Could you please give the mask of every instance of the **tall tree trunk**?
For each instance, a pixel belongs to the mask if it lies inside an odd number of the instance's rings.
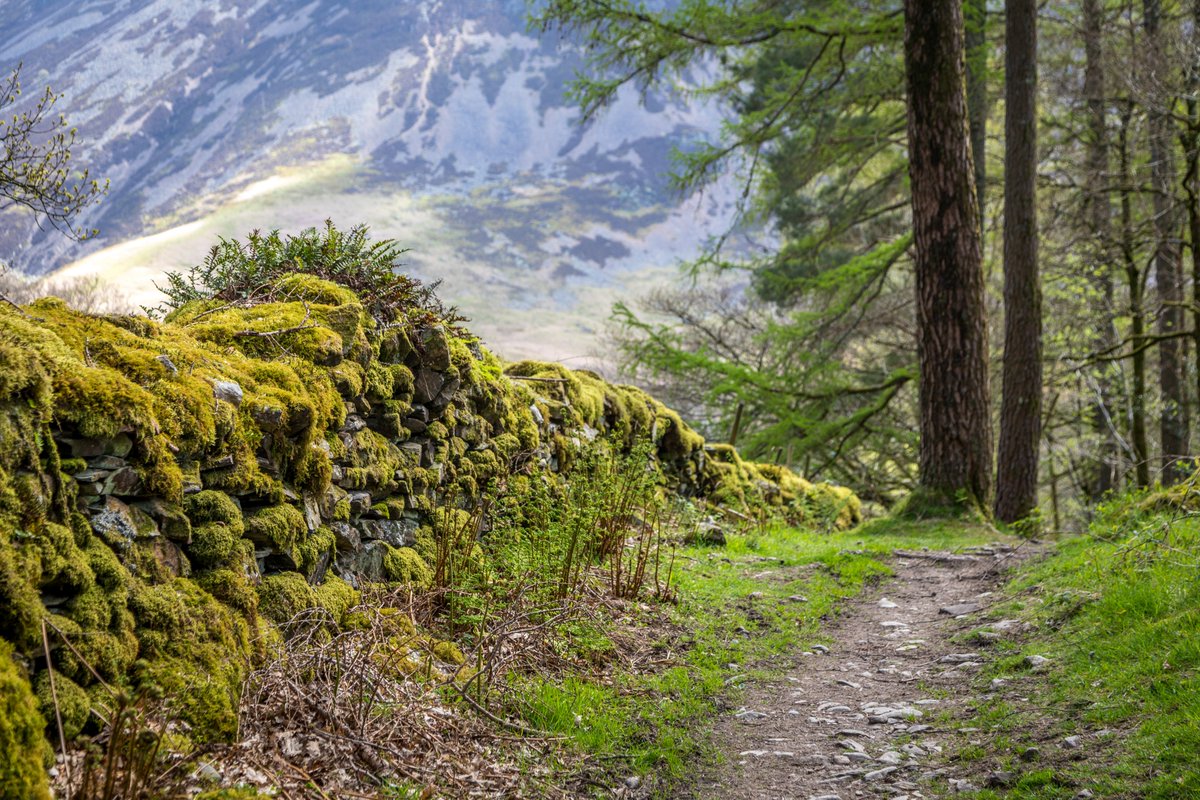
[[[1194,352],[1196,375],[1196,398],[1200,403],[1200,0],[1194,0],[1192,7],[1192,60],[1188,66],[1187,83],[1187,121],[1184,135],[1187,164],[1184,186],[1187,198],[1187,212],[1192,271],[1192,315]]]
[[[1131,442],[1137,487],[1146,487],[1149,483],[1149,455],[1145,413],[1147,385],[1144,342],[1145,332],[1143,291],[1144,281],[1136,260],[1132,216],[1132,180],[1129,135],[1133,112],[1133,102],[1128,100],[1121,112],[1118,142],[1121,221],[1121,251],[1129,298],[1129,310],[1131,321],[1130,341],[1132,346],[1131,366],[1133,387],[1130,396],[1129,409]]]
[[[1041,429],[1042,369],[1041,289],[1038,267],[1038,236],[1036,212],[1037,118],[1037,0],[1006,0],[1004,269],[1005,334],[999,444],[997,468],[996,516],[1007,523],[1027,517],[1037,506],[1038,462]]]
[[[1085,202],[1092,249],[1092,269],[1094,284],[1105,305],[1093,344],[1097,352],[1113,352],[1119,341],[1114,322],[1114,293],[1111,257],[1112,230],[1110,205],[1107,192],[1108,150],[1105,75],[1103,59],[1103,20],[1099,0],[1083,0],[1085,62],[1084,94],[1087,105],[1088,129],[1086,168]],[[1098,453],[1089,472],[1087,492],[1094,501],[1117,487],[1116,470],[1119,448],[1114,426],[1115,368],[1112,362],[1103,362],[1090,374],[1096,396],[1090,412],[1090,422],[1100,444]]]
[[[1181,305],[1183,297],[1182,266],[1177,238],[1179,229],[1174,201],[1175,180],[1167,100],[1167,69],[1162,57],[1160,0],[1145,0],[1143,7],[1147,40],[1145,49],[1149,70],[1150,97],[1148,103],[1150,150],[1156,246],[1154,259],[1156,284],[1161,305],[1158,322],[1160,336],[1168,336],[1182,330],[1183,314]],[[1162,481],[1166,484],[1177,482],[1184,473],[1180,461],[1188,456],[1188,420],[1180,339],[1164,338],[1159,341],[1159,381],[1163,409],[1161,421]]]
[[[985,0],[963,0],[966,61],[967,105],[976,197],[980,215],[981,227],[985,212],[986,166],[986,131],[989,108],[987,84],[988,55],[986,36],[987,9]]]
[[[980,233],[966,112],[963,25],[961,0],[905,0],[905,55],[908,104],[908,134],[914,230],[920,388],[920,483],[932,494],[954,501],[962,491],[977,503],[986,504],[990,493],[992,456],[987,364],[987,343]]]

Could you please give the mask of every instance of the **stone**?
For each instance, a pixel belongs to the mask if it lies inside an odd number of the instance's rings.
[[[875,771],[869,772],[863,775],[863,779],[869,782],[874,782],[882,780],[898,770],[898,767],[894,766],[889,766]]]
[[[275,432],[281,427],[283,419],[283,409],[272,406],[257,406],[251,409],[251,417],[258,428],[264,432]]]
[[[864,731],[856,729],[842,729],[836,732],[835,736],[853,736],[869,738],[874,738],[872,735]]]
[[[985,607],[979,603],[967,603],[955,604],[946,606],[939,609],[939,613],[956,617],[959,616],[976,612],[981,610]]]
[[[806,596],[800,595],[792,595],[787,598],[788,602],[805,603],[809,602],[809,600]]]
[[[1040,755],[1040,748],[1031,746],[1024,749],[1019,753],[1019,757],[1022,761],[1031,762],[1039,759]]]
[[[339,553],[357,551],[362,545],[362,539],[357,529],[348,523],[340,521],[331,522],[329,526],[335,538],[335,544]]]
[[[319,501],[317,497],[310,495],[306,495],[303,499],[302,509],[305,520],[306,528],[310,534],[314,532],[322,526],[322,519]]]
[[[880,608],[889,609],[894,609],[900,607],[896,604],[885,597],[880,599],[877,604]]]
[[[758,721],[767,718],[768,714],[761,712],[743,708],[733,714],[734,718],[744,722],[749,722]]]
[[[419,332],[416,337],[416,343],[421,355],[421,363],[433,370],[443,372],[449,369],[451,365],[451,359],[447,334],[444,328],[439,325],[434,325]]]
[[[445,383],[445,377],[442,373],[426,368],[420,368],[415,376],[413,384],[414,390],[413,400],[419,404],[429,404],[438,397]]]
[[[903,759],[901,753],[894,751],[886,751],[878,757],[877,761],[881,763],[893,765],[899,765]]]
[[[216,400],[227,402],[235,407],[239,407],[244,399],[244,393],[241,386],[237,382],[225,380],[218,380],[212,382],[213,395]]]
[[[376,540],[385,542],[394,547],[401,547],[412,546],[416,541],[415,536],[418,526],[416,522],[404,519],[400,520],[374,520],[360,519],[355,524],[363,540]]]
[[[985,780],[985,785],[990,788],[1002,788],[1012,786],[1016,781],[1016,774],[1010,771],[997,771],[989,774]]]
[[[724,546],[726,542],[726,532],[719,524],[712,520],[706,520],[699,523],[693,531],[686,537],[686,541],[690,544],[709,546]]]
[[[1082,741],[1080,736],[1074,735],[1072,736],[1064,737],[1063,744],[1064,749],[1079,749],[1082,745]]]
[[[1033,669],[1038,669],[1043,667],[1052,660],[1042,655],[1029,655],[1024,660],[1025,665]]]
[[[632,789],[637,789],[641,785],[641,781],[640,777],[636,776],[629,776],[624,780],[624,784],[627,788]]]
[[[156,497],[135,503],[135,507],[149,515],[157,525],[159,530],[168,540],[182,544],[189,544],[191,540],[192,529],[190,521],[180,505]]]
[[[1089,789],[1083,789],[1075,795],[1075,800],[1089,800],[1095,797],[1094,793]]]
[[[812,646],[813,651],[818,653],[825,654],[829,653],[829,648],[824,645],[817,644]]]
[[[365,491],[350,491],[347,496],[350,507],[351,516],[359,516],[365,514],[371,509],[372,503],[372,497],[370,493]]]
[[[140,477],[136,470],[131,467],[126,466],[114,472],[104,481],[102,493],[119,496],[128,496],[137,494],[141,484]]]
[[[837,746],[845,750],[855,752],[865,752],[865,749],[863,745],[854,739],[844,739],[837,742]]]
[[[462,384],[461,378],[457,376],[453,376],[446,380],[438,394],[430,403],[432,409],[439,412],[452,402],[454,395],[458,391]]]
[[[117,470],[127,466],[126,460],[113,455],[103,455],[89,461],[89,469],[100,470]]]
[[[114,497],[108,497],[100,511],[93,515],[90,520],[93,530],[112,545],[125,548],[136,539],[157,536],[159,532],[151,517],[140,509],[131,507]]]
[[[914,725],[909,726],[907,733],[911,734],[916,734],[925,732],[931,729],[931,726],[922,724]]]

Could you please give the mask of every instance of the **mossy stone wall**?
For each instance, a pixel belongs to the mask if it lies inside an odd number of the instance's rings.
[[[356,603],[363,582],[429,582],[432,514],[442,508],[470,509],[501,474],[563,473],[598,438],[626,447],[650,437],[664,490],[742,508],[770,506],[802,513],[811,500],[837,496],[840,525],[857,521],[858,501],[845,490],[812,485],[782,467],[744,463],[732,448],[708,445],[674,413],[637,388],[610,384],[593,373],[533,361],[504,365],[474,340],[447,326],[427,322],[379,326],[349,290],[302,275],[290,275],[275,286],[276,302],[248,305],[196,301],[163,320],[83,314],[52,298],[18,310],[0,307],[0,699],[14,722],[0,734],[0,762],[19,765],[0,775],[0,796],[26,777],[29,728],[44,729],[37,701],[51,667],[72,703],[63,728],[73,734],[95,724],[87,709],[106,704],[104,685],[149,681],[166,690],[197,740],[226,738],[234,732],[239,688],[258,641],[299,611],[320,605],[339,618]],[[50,633],[51,659],[43,655],[42,623]]]

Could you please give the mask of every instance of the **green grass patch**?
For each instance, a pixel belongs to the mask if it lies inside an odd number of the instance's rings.
[[[1062,761],[1055,769],[1026,773],[1008,793],[983,795],[1025,800],[1073,797],[1085,787],[1099,797],[1136,797],[1159,800],[1200,796],[1200,516],[1175,510],[1147,507],[1141,497],[1119,498],[1102,509],[1089,535],[1062,541],[1048,558],[1024,567],[1008,589],[1015,599],[995,609],[994,613],[1037,623],[1037,633],[1019,648],[997,659],[985,677],[1027,675],[1026,655],[1044,655],[1051,659],[1029,689],[1031,703],[1052,719],[1054,737],[1078,735],[1083,739],[1082,758],[1073,761],[1052,742],[1048,749]],[[978,714],[1017,740],[1029,719],[998,701],[981,708]]]

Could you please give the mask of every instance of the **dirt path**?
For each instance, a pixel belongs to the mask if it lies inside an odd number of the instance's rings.
[[[701,779],[687,796],[693,798],[742,798],[758,800],[847,800],[878,797],[896,800],[935,797],[969,787],[947,766],[948,721],[971,700],[970,677],[987,657],[950,637],[977,626],[974,611],[983,609],[1019,554],[1004,545],[998,545],[962,553],[913,553],[893,559],[896,576],[851,604],[830,626],[831,645],[804,653],[782,679],[746,688],[743,707],[723,716],[715,728],[716,743],[726,756],[718,774]]]

